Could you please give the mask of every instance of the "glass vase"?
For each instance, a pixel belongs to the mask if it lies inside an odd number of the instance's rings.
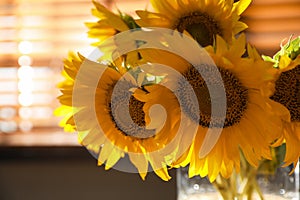
[[[233,173],[231,177],[227,179],[219,177],[211,184],[207,178],[202,178],[199,176],[191,178],[188,178],[188,168],[181,168],[177,170],[177,200],[271,200],[300,200],[299,189],[299,165],[293,174],[289,175],[291,168],[287,167],[286,168],[278,167],[271,173],[265,171],[261,172],[254,168],[237,174]]]

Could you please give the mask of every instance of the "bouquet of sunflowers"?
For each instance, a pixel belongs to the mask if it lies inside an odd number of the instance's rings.
[[[167,171],[172,168],[189,167],[189,177],[199,176],[208,178],[219,190],[233,174],[251,175],[267,160],[279,162],[274,155],[279,151],[277,147],[284,146],[284,162],[284,166],[297,164],[300,154],[300,37],[291,38],[273,58],[260,55],[254,47],[247,43],[244,31],[248,26],[240,20],[240,16],[250,4],[252,0],[242,0],[235,2],[231,0],[150,0],[155,12],[144,10],[136,11],[138,18],[134,18],[121,12],[115,14],[97,2],[93,2],[95,6],[91,13],[98,18],[97,22],[85,23],[89,29],[88,36],[98,40],[93,44],[103,55],[94,54],[88,59],[78,53],[70,53],[64,64],[63,75],[66,79],[59,84],[62,94],[58,99],[62,105],[55,111],[57,116],[64,116],[60,124],[67,131],[77,131],[79,142],[89,150],[98,160],[99,165],[105,164],[105,169],[115,168],[125,171],[133,171],[130,166],[117,166],[120,159],[128,160],[144,180],[148,171],[152,170],[162,179],[167,181],[171,178]],[[234,199],[226,194],[222,192],[223,199]],[[247,193],[259,188],[251,187]]]

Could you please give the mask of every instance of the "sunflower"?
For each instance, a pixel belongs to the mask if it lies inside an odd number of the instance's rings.
[[[121,13],[118,15],[108,10],[106,7],[95,1],[93,1],[93,3],[95,7],[96,8],[92,9],[92,14],[98,18],[100,19],[96,22],[89,22],[85,23],[88,28],[89,28],[88,35],[91,39],[92,38],[99,40],[99,41],[92,44],[92,45],[97,46],[110,37],[111,37],[120,32],[126,31],[132,29],[138,28],[140,27],[136,24],[134,19],[129,15]]]
[[[183,101],[181,108],[182,112],[198,124],[198,130],[191,146],[172,166],[178,167],[189,164],[189,176],[201,175],[202,177],[208,176],[210,181],[214,181],[219,174],[226,178],[230,176],[235,168],[238,173],[240,169],[240,149],[249,163],[254,166],[258,166],[260,160],[264,158],[271,159],[270,144],[280,137],[281,124],[279,118],[271,116],[271,111],[281,109],[275,105],[271,107],[266,106],[269,99],[263,95],[269,87],[263,87],[269,82],[271,82],[274,71],[269,69],[272,63],[263,61],[255,49],[248,45],[248,51],[249,57],[241,58],[245,51],[245,35],[242,34],[237,40],[233,39],[232,46],[228,46],[227,44],[221,37],[217,36],[216,47],[209,46],[206,48],[215,63],[222,78],[225,90],[227,103],[225,121],[222,122],[222,116],[213,116],[211,106],[211,96],[207,86],[203,78],[200,74],[207,72],[213,72],[214,66],[199,64],[194,66],[169,54],[162,56],[161,52],[159,53],[160,57],[153,54],[146,58],[155,62],[160,63],[167,64],[182,74],[182,76],[174,81],[172,77],[166,78],[174,83],[175,95]],[[204,143],[205,138],[209,130],[221,130],[221,134],[213,148],[206,152],[202,152],[201,148]],[[187,84],[191,85],[197,98],[197,102],[191,101],[192,94],[186,90]],[[220,85],[220,81],[211,75],[207,80],[213,84]],[[175,98],[168,98],[169,105],[178,105]],[[178,108],[173,107],[171,110],[178,113]],[[214,95],[214,98],[218,98],[218,95]],[[197,113],[197,107],[199,107],[199,113]]]
[[[58,97],[58,99],[61,104],[61,106],[57,108],[53,113],[57,116],[63,116],[63,118],[60,122],[59,125],[64,128],[64,130],[68,132],[72,132],[76,129],[74,120],[73,116],[74,112],[74,110],[72,107],[72,91],[74,86],[74,82],[79,69],[81,64],[83,60],[83,57],[78,54],[79,55],[77,55],[72,52],[70,52],[68,58],[64,60],[64,70],[62,71],[62,75],[65,79],[60,83],[58,84],[58,88],[60,88],[62,95]]]
[[[92,1],[96,8],[92,9],[92,14],[100,19],[96,22],[88,22],[84,24],[89,28],[88,37],[93,38],[99,41],[92,43],[93,46],[97,46],[103,54],[100,60],[112,60],[111,56],[118,57],[122,57],[121,59],[127,66],[127,63],[131,64],[132,62],[142,59],[137,51],[127,52],[129,53],[121,55],[117,48],[121,46],[117,37],[113,37],[119,33],[128,31],[134,29],[140,28],[136,23],[134,19],[130,15],[123,13],[119,12],[119,15],[116,14],[107,9],[106,7],[96,1]],[[139,47],[138,41],[130,41],[125,45],[135,48]],[[124,41],[120,41],[123,45]],[[124,40],[124,38],[121,39]]]
[[[135,22],[142,27],[163,27],[177,30],[180,32],[186,32],[192,36],[202,46],[212,45],[216,35],[222,36],[227,42],[231,42],[233,36],[247,28],[247,25],[240,21],[239,20],[240,16],[248,6],[252,0],[241,0],[235,3],[231,0],[230,1],[224,0],[209,0],[211,1],[203,0],[151,0],[152,5],[157,13],[146,11],[137,11],[137,15],[141,18]]]
[[[62,106],[57,110],[57,114],[62,114],[66,116],[61,125],[66,126],[70,126],[78,131],[78,136],[79,142],[95,155],[97,155],[99,165],[105,164],[105,169],[109,169],[114,166],[117,162],[127,154],[130,160],[137,169],[143,180],[148,172],[148,165],[150,164],[155,173],[164,180],[170,180],[167,169],[167,164],[168,160],[172,160],[173,148],[178,146],[172,142],[176,138],[174,133],[168,131],[174,126],[171,123],[165,122],[163,114],[158,118],[152,118],[153,112],[157,112],[161,113],[161,109],[156,106],[150,108],[144,109],[144,102],[135,98],[134,93],[138,96],[140,92],[145,91],[141,85],[144,79],[143,74],[138,71],[138,68],[126,69],[122,66],[117,66],[121,61],[110,63],[109,66],[87,60],[79,54],[78,55],[70,54],[70,56],[65,62],[64,72],[68,75],[67,78],[60,86],[62,93],[59,99]],[[168,144],[172,145],[172,148],[165,148]]]
[[[275,75],[275,85],[274,92],[270,98],[275,101],[283,105],[288,111],[283,111],[283,113],[287,113],[285,118],[283,118],[284,122],[284,127],[283,134],[281,138],[275,145],[280,145],[285,139],[286,146],[285,167],[293,163],[295,168],[300,156],[300,36],[292,41],[290,41],[285,45],[282,48],[273,58],[264,57],[268,60],[274,62],[274,67],[279,70],[276,77]]]

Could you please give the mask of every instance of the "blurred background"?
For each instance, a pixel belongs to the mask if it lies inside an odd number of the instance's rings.
[[[60,73],[63,67],[62,59],[67,56],[69,51],[78,51],[87,56],[93,50],[89,45],[93,40],[87,38],[87,29],[83,22],[90,22],[98,20],[91,15],[92,2],[88,0],[42,0],[0,0],[0,7],[0,200],[29,199],[27,200],[44,199],[85,199],[89,198],[102,199],[145,199],[172,200],[176,199],[176,179],[174,169],[171,173],[173,178],[170,182],[165,183],[151,173],[147,177],[146,181],[142,182],[137,174],[128,174],[112,170],[105,172],[103,168],[96,166],[96,160],[83,148],[77,144],[76,134],[65,133],[58,126],[59,118],[53,116],[53,111],[58,105],[56,98],[59,94],[56,84],[61,80]],[[296,36],[300,35],[300,0],[254,0],[241,18],[248,24],[247,35],[248,41],[262,53],[271,56],[278,51],[281,41],[289,38],[292,34]],[[112,10],[117,12],[117,9],[135,16],[134,10],[152,8],[147,0],[98,0]]]

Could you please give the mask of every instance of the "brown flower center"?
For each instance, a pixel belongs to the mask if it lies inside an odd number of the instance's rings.
[[[207,79],[210,85],[218,86],[222,86],[222,82],[223,82],[225,89],[227,105],[226,110],[226,115],[224,124],[223,122],[223,116],[212,116],[212,110],[211,97],[218,101],[219,96],[213,91],[209,91],[206,82],[200,74],[201,73],[206,71],[206,73],[212,70],[210,66],[202,66],[198,69],[191,67],[183,74],[184,78],[181,78],[178,83],[179,85],[177,93],[183,102],[183,111],[195,121],[198,121],[199,125],[206,127],[210,127],[223,128],[232,126],[240,122],[244,112],[247,108],[248,96],[248,90],[241,83],[235,75],[228,70],[220,68],[217,68],[221,75],[222,80],[217,80],[213,75]],[[190,100],[192,95],[189,91],[185,90],[186,84],[190,84],[197,98],[198,102],[193,102]],[[196,113],[198,106],[200,114]]]
[[[290,111],[291,119],[292,122],[300,122],[300,64],[293,69],[282,73],[281,74],[275,84],[275,91],[273,96],[271,96],[271,99],[283,105]]]
[[[145,103],[138,100],[135,97],[131,96],[129,102],[129,113],[134,123],[138,125],[138,126],[145,127],[146,123],[145,122],[145,114],[143,110],[143,107]]]
[[[196,41],[202,46],[204,47],[213,44],[215,36],[218,34],[218,35],[223,36],[221,27],[217,21],[211,17],[206,13],[197,12],[193,12],[191,13],[183,16],[175,23],[174,27],[175,29],[176,27],[179,32],[183,32],[185,30],[190,34],[191,34]]]
[[[134,85],[126,81],[120,81],[120,84],[115,85],[111,100],[107,105],[109,110],[111,114],[111,118],[114,122],[117,129],[121,131],[125,135],[135,137],[141,139],[149,138],[155,135],[155,130],[146,129],[145,114],[143,110],[144,103],[138,100],[132,96],[131,88],[135,87]]]

